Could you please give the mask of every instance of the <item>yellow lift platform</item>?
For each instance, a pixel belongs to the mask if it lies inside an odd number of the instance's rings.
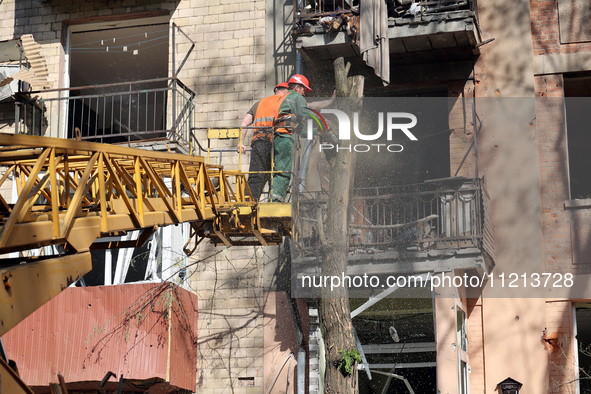
[[[237,171],[226,171],[220,166],[206,164],[203,157],[135,149],[121,146],[43,137],[0,133],[0,188],[11,180],[19,197],[13,205],[0,196],[0,254],[24,251],[50,245],[60,245],[67,254],[45,258],[0,259],[0,336],[66,287],[87,273],[92,268],[90,250],[142,246],[158,227],[189,222],[195,239],[192,250],[185,248],[187,254],[192,253],[200,242],[207,239],[216,245],[276,245],[281,243],[284,236],[291,236],[291,204],[261,203],[252,199],[244,174]],[[101,238],[117,236],[139,229],[141,234],[136,241],[101,242]]]

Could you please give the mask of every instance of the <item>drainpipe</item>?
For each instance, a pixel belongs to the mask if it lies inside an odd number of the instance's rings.
[[[298,394],[305,394],[305,379],[306,357],[307,357],[305,349],[300,345],[298,352],[297,376],[297,390]]]
[[[277,372],[267,390],[264,394],[269,394],[272,390],[280,374],[288,360],[290,361],[288,368],[287,381],[286,393],[289,393],[289,386],[290,380],[289,380],[291,369],[291,361],[293,357],[293,353],[290,353],[288,356],[281,365],[277,371]]]
[[[287,293],[289,303],[294,319],[294,327],[296,335],[296,340],[298,345],[297,362],[297,374],[296,372],[297,390],[297,394],[305,394],[306,390],[306,370],[307,354],[303,334],[301,318],[296,302],[291,293],[291,286],[288,286]],[[284,253],[288,253],[291,262],[291,250],[292,244],[289,240],[290,249],[284,249]]]
[[[177,75],[176,74],[176,56],[175,58],[176,46],[175,27],[173,24],[172,29],[172,73],[173,71],[172,79],[173,77],[172,84],[172,118],[173,138],[173,142],[177,142],[177,137],[176,132],[177,134],[176,113],[176,91],[177,87],[176,82]]]
[[[306,139],[300,163],[299,176],[299,185],[298,189],[300,193],[304,192],[306,188],[306,181],[312,150],[315,144],[316,140],[310,140]]]
[[[477,114],[476,107],[476,97],[474,97],[473,102],[473,116],[472,114],[473,120],[474,141],[475,153],[475,178],[479,177],[478,161],[480,156],[478,144],[478,136],[480,129],[481,125],[481,121]],[[478,120],[478,125],[477,123]]]
[[[310,140],[306,140],[304,150],[300,164],[301,165],[300,169],[299,178],[300,180],[299,191],[302,192],[305,190],[306,180],[307,171],[308,171],[310,155],[314,144],[314,142]],[[302,74],[303,63],[303,59],[301,53],[295,48],[296,55],[296,59],[295,74]],[[299,0],[299,5],[298,9],[302,11],[302,4],[301,0]],[[294,41],[294,48],[296,47],[296,43]],[[294,11],[294,19],[295,17],[295,9]]]
[[[302,65],[303,63],[303,59],[301,55],[297,49],[296,50],[296,70],[295,74],[301,74]],[[295,43],[294,44],[295,46]]]
[[[288,294],[295,322],[296,337],[298,345],[297,362],[297,394],[305,394],[305,376],[307,356],[304,344],[303,332],[301,326],[301,321],[297,306],[289,291]],[[300,74],[303,66],[303,58],[296,48],[296,57],[295,74]],[[309,163],[309,153],[305,155],[306,163]],[[301,10],[301,0],[299,0],[300,8]],[[305,181],[305,177],[300,177],[301,179]],[[294,41],[294,49],[296,43]]]
[[[295,74],[301,74],[301,72],[303,64],[303,59],[300,53],[297,49],[297,45],[294,38],[292,38],[296,54],[296,65]],[[298,8],[298,10],[302,10],[301,0],[300,0],[300,4]],[[293,16],[295,19],[295,11],[297,10],[294,10]],[[295,26],[295,23],[292,25]]]
[[[305,394],[305,383],[306,373],[305,375],[306,368],[307,356],[305,347],[300,315],[295,301],[292,297],[290,292],[288,292],[288,296],[290,305],[294,318],[294,322],[296,334],[296,340],[298,345],[297,362],[297,394]]]

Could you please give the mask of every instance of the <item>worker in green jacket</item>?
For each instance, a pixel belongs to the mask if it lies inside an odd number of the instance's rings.
[[[276,128],[274,135],[274,171],[279,171],[273,175],[273,193],[272,200],[280,202],[285,201],[291,178],[292,161],[294,146],[294,138],[293,134],[299,133],[307,115],[307,103],[304,97],[306,93],[310,92],[309,82],[307,78],[299,74],[295,74],[288,80],[288,92],[279,109],[279,112],[275,122]]]

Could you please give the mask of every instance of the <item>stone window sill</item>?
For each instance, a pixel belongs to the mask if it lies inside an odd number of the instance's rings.
[[[575,200],[569,200],[565,201],[564,205],[566,210],[573,209],[587,209],[591,208],[591,199],[577,199]]]

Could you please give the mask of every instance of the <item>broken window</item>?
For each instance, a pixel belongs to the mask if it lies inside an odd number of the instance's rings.
[[[89,139],[93,141],[110,143],[161,137],[166,127],[167,83],[169,60],[169,29],[168,16],[165,20],[157,18],[117,21],[111,24],[101,23],[71,26],[68,44],[69,80],[68,121],[67,138]]]
[[[462,394],[467,394],[468,392],[468,370],[467,363],[463,361],[460,360],[460,387],[459,385],[460,390],[459,393]]]
[[[363,349],[372,377],[371,381],[364,370],[359,371],[359,394],[376,393],[407,393],[409,385],[417,393],[436,393],[436,352],[433,298],[408,298],[406,293],[391,297],[387,297],[364,310],[353,319],[353,323]],[[366,299],[351,299],[351,310],[354,311],[367,302]]]
[[[591,166],[591,156],[589,152],[591,149],[591,133],[589,127],[591,123],[591,115],[588,110],[591,106],[591,75],[577,75],[564,75],[564,89],[566,113],[566,123],[568,147],[568,155],[570,190],[570,199],[584,199],[591,198],[591,179],[588,173]]]
[[[390,141],[378,140],[377,142],[389,144],[399,144],[404,148],[395,153],[384,148],[379,151],[374,151],[367,153],[357,153],[357,157],[354,180],[356,188],[417,184],[429,180],[450,177],[450,132],[448,108],[447,91],[437,90],[431,91],[406,93],[395,98],[382,99],[398,111],[413,114],[417,119],[417,125],[411,129],[413,134],[418,140],[411,142],[403,132],[394,133]],[[384,105],[366,105],[364,119],[374,123],[363,124],[363,133],[368,134],[374,130],[378,130],[379,115],[371,115],[371,111],[379,112],[384,111]]]
[[[587,393],[587,394],[591,393],[591,309],[591,303],[577,303],[575,306],[575,333],[578,352],[578,369],[579,393],[583,394]]]
[[[181,284],[188,280],[186,269],[188,262],[188,257],[178,251],[182,250],[183,244],[189,237],[189,227],[187,223],[176,226],[167,226],[156,230],[147,240],[144,244],[138,247],[122,247],[111,249],[100,249],[91,251],[93,268],[83,279],[79,285],[87,286],[114,285],[142,282],[157,282],[168,281]],[[94,246],[116,243],[134,242],[142,236],[140,231],[130,231],[126,235],[100,239]]]
[[[458,307],[457,310],[457,344],[459,348],[464,351],[467,351],[467,344],[466,321],[466,314],[462,309]]]
[[[459,369],[458,373],[459,383],[459,394],[468,394],[468,362],[467,345],[468,347],[466,314],[464,310],[456,303],[456,343],[458,355],[458,365]]]

